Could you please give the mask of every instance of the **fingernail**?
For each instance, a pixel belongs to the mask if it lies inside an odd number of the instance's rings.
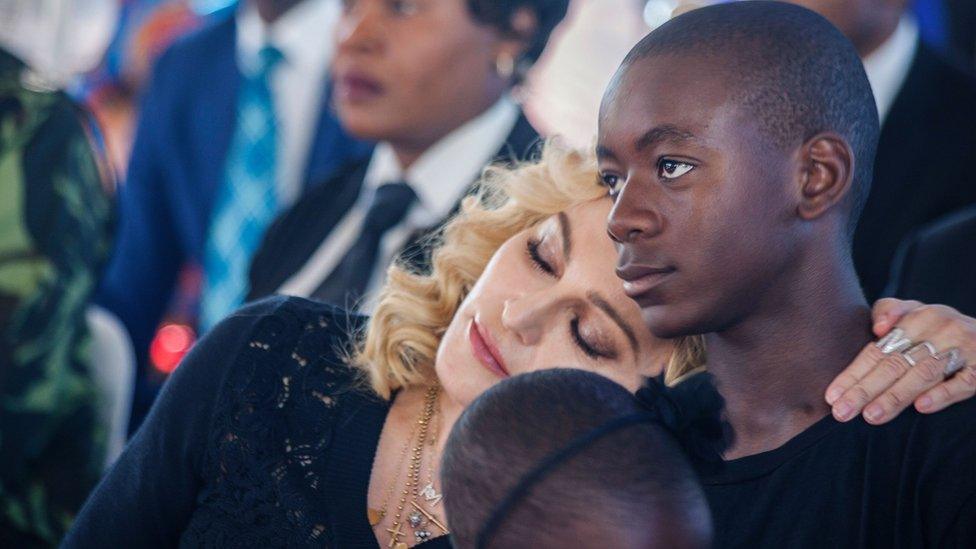
[[[928,396],[923,396],[918,400],[917,405],[918,409],[921,411],[927,410],[931,408],[933,404],[932,398]]]
[[[853,408],[848,402],[844,401],[834,406],[834,413],[836,418],[841,421],[846,421],[850,416],[853,410]]]
[[[876,421],[881,418],[883,411],[880,405],[875,404],[871,404],[865,409],[864,414],[866,418],[870,421]]]
[[[826,400],[828,404],[833,405],[834,403],[843,393],[842,389],[838,388],[839,387],[835,387],[828,390],[825,396]]]

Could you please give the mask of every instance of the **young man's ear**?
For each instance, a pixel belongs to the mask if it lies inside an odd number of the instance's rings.
[[[801,218],[809,220],[820,217],[838,203],[843,201],[852,186],[855,160],[850,144],[842,137],[833,133],[820,133],[808,140],[800,151],[802,167],[801,193],[797,211]]]

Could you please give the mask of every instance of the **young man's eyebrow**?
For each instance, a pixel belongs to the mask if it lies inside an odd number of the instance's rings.
[[[564,261],[568,263],[570,256],[572,244],[571,238],[570,223],[568,217],[565,212],[559,212],[557,215],[561,231],[563,252],[564,256]]]
[[[641,152],[645,149],[661,142],[678,142],[692,140],[696,139],[695,134],[672,125],[667,124],[654,127],[648,130],[636,140],[634,145],[637,152]]]
[[[615,159],[616,155],[608,148],[601,145],[596,145],[596,154],[599,159]]]
[[[597,307],[604,311],[621,329],[627,338],[635,356],[638,355],[638,343],[635,333],[619,313],[608,301],[595,291],[591,291],[587,293],[588,299]]]

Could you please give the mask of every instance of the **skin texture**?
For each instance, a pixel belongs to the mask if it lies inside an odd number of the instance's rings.
[[[861,57],[869,55],[893,33],[901,16],[907,7],[907,0],[786,0],[791,3],[802,6],[817,12],[826,18],[843,32],[854,45]]]
[[[714,61],[690,56],[653,56],[618,71],[601,109],[598,149],[601,175],[616,199],[607,227],[618,246],[622,273],[632,264],[675,269],[636,297],[646,325],[659,338],[705,333],[710,369],[716,377],[736,438],[727,458],[748,455],[778,447],[830,411],[822,399],[824,389],[870,339],[869,313],[851,264],[844,229],[849,212],[845,198],[851,183],[853,163],[851,148],[838,134],[820,134],[794,146],[778,146],[765,136],[730,96],[733,82]],[[678,137],[641,141],[644,135],[662,135],[661,128],[677,129]]]
[[[612,204],[603,199],[579,205],[566,211],[571,244],[568,260],[564,256],[563,230],[556,216],[511,238],[495,254],[478,282],[463,302],[443,338],[434,366],[443,389],[440,405],[440,426],[435,451],[438,462],[451,427],[465,406],[502,377],[486,368],[475,356],[467,333],[472,318],[489,331],[511,375],[555,367],[576,367],[604,375],[634,391],[640,386],[643,376],[659,374],[670,351],[669,344],[657,340],[643,328],[638,307],[624,293],[613,271],[616,254],[612,243],[604,235],[605,221]],[[397,394],[382,432],[370,484],[369,501],[373,508],[381,507],[386,489],[399,472],[397,457],[421,411],[425,388],[409,388]],[[590,300],[588,295],[599,292],[636,338],[636,354],[622,328]],[[569,331],[572,319],[579,317],[580,337],[617,358],[590,358]],[[552,268],[554,274],[547,273],[532,261],[526,248],[529,241],[539,241],[538,253]],[[381,544],[389,543],[389,519],[374,529]],[[402,492],[402,478],[395,493]]]
[[[522,50],[522,41],[501,35],[495,28],[477,23],[469,13],[465,0],[344,0],[343,14],[337,29],[338,48],[333,67],[335,86],[334,102],[344,127],[357,137],[391,142],[403,166],[407,167],[431,145],[496,102],[508,85],[495,71],[495,60],[502,55],[516,57]],[[523,26],[533,24],[521,18]]]

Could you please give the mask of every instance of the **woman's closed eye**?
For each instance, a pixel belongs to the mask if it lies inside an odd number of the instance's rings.
[[[584,335],[580,328],[580,317],[574,316],[570,322],[569,328],[571,337],[584,353],[590,357],[596,359],[616,359],[617,355],[616,351],[611,344],[603,340],[603,338],[590,334]]]
[[[527,242],[527,253],[534,267],[541,272],[553,277],[557,276],[557,273],[551,262],[545,260],[540,252],[541,241],[531,237]]]

